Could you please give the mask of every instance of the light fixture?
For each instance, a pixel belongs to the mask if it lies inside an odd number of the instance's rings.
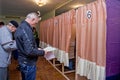
[[[46,4],[46,0],[35,0],[35,1],[38,6],[42,6]]]
[[[77,8],[85,5],[83,4],[76,4],[74,5],[73,5],[70,7],[74,9]]]

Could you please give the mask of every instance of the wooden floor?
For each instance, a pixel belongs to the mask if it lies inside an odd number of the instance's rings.
[[[65,74],[66,76],[65,76],[64,76],[57,70],[46,60],[45,61],[44,57],[39,57],[37,64],[37,71],[36,80],[67,80],[67,78],[65,77],[67,76],[69,78],[69,80],[75,80],[75,73],[73,72],[74,73],[69,73]],[[20,73],[16,68],[17,64],[18,64],[16,60],[12,59],[12,62],[10,66],[9,67],[9,74],[10,80],[23,80],[21,78],[21,74]],[[78,80],[88,80],[84,78],[85,77],[80,77],[80,79]]]
[[[37,63],[37,73],[36,80],[67,80],[64,76],[60,74],[57,70],[52,67],[54,66],[49,65],[51,64],[47,62],[49,61],[46,61],[43,57],[39,57],[39,59]],[[12,63],[9,68],[9,74],[10,80],[21,80],[21,76],[19,75],[21,75],[19,71],[16,69],[17,63],[18,62],[12,59]]]

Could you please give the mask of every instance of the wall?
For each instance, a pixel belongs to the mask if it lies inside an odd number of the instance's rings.
[[[11,16],[0,16],[0,21],[2,21],[6,24],[10,23],[9,22],[9,21],[14,20],[18,22],[19,24],[23,19],[24,21],[24,17],[20,17],[14,16],[15,17]]]
[[[55,10],[53,10],[49,12],[42,16],[42,20],[45,20],[55,16]]]

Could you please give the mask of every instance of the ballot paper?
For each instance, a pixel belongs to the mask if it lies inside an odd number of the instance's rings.
[[[44,48],[43,50],[48,51],[46,52],[50,52],[56,50],[55,48],[49,46],[49,47]]]
[[[50,60],[54,58],[55,58],[55,56],[53,52],[51,52],[57,49],[54,48],[49,46],[45,48],[42,50],[48,51],[46,52],[48,53],[43,56],[47,59],[45,60]]]
[[[53,52],[46,52],[48,53],[44,55],[44,56],[46,60],[50,60],[54,58],[55,58],[55,56]]]

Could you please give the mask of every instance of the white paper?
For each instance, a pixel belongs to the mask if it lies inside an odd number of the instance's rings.
[[[54,58],[55,58],[55,57],[54,53],[50,52],[49,52],[43,56],[47,59],[45,60],[50,60]]]
[[[51,47],[47,47],[42,50],[44,50],[48,52],[50,52],[56,50],[55,48]]]

